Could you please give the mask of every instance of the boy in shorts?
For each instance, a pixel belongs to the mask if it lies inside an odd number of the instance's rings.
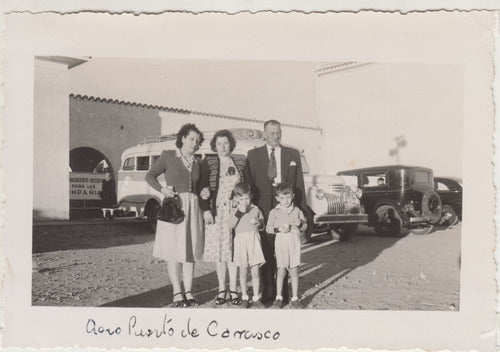
[[[298,268],[300,264],[301,247],[300,236],[307,228],[307,222],[302,211],[294,205],[293,201],[294,195],[292,187],[288,184],[284,183],[279,183],[276,188],[276,198],[278,202],[275,208],[270,211],[266,228],[266,232],[276,234],[275,245],[275,254],[277,266],[277,293],[273,308],[283,308],[282,288],[285,275],[285,270],[288,270],[291,278],[292,288],[292,296],[290,304],[292,308],[302,308],[298,296]]]
[[[260,297],[260,285],[259,268],[265,261],[261,246],[259,231],[263,230],[264,226],[264,218],[262,213],[259,208],[251,203],[251,189],[249,185],[245,183],[237,183],[233,190],[233,199],[237,204],[235,212],[229,215],[228,219],[229,227],[236,229],[233,244],[233,261],[240,269],[240,282],[242,294],[242,305],[246,308],[251,307],[260,308],[264,307]],[[250,266],[252,280],[253,292],[252,300],[250,303],[247,288],[247,269]]]

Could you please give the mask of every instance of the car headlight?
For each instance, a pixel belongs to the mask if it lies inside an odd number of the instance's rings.
[[[324,199],[325,195],[325,192],[321,189],[317,189],[315,193],[316,198],[320,200]]]

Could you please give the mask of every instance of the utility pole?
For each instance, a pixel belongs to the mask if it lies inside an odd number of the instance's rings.
[[[396,142],[396,147],[391,149],[390,148],[389,154],[390,156],[394,156],[396,159],[396,164],[400,164],[400,156],[399,152],[401,148],[405,147],[407,143],[404,135],[401,135],[394,138]]]

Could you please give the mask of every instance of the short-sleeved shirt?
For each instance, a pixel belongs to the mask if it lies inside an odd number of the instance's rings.
[[[257,218],[261,224],[265,221],[262,213],[259,208],[252,204],[245,214],[243,214],[240,218],[236,215],[231,213],[228,218],[228,223],[231,228],[235,228],[236,234],[241,233],[255,231],[259,231],[261,230],[258,225],[253,224],[253,219]]]
[[[294,206],[290,207],[292,209],[284,209],[278,205],[270,211],[266,228],[266,232],[271,233],[276,233],[275,229],[285,225],[291,225],[291,231],[295,231],[304,232],[306,224],[306,220],[302,211],[298,207]],[[300,229],[293,222],[297,219],[301,220],[302,225]]]

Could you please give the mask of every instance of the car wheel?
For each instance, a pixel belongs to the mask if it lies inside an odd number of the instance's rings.
[[[430,233],[433,230],[434,226],[434,225],[427,225],[427,226],[415,228],[410,229],[410,232],[417,235],[426,235]]]
[[[444,205],[442,214],[441,219],[441,224],[444,225],[448,226],[452,226],[458,223],[458,217],[452,207],[448,205]]]
[[[437,193],[433,191],[429,191],[423,194],[421,208],[422,206],[422,215],[428,218],[431,224],[435,224],[440,222],[443,209],[441,199]]]
[[[402,220],[399,215],[396,209],[392,206],[384,205],[377,208],[376,212],[376,216],[377,220],[375,226],[375,230],[378,235],[383,236],[400,236],[402,229],[403,225]]]
[[[157,222],[158,212],[160,208],[160,204],[155,200],[150,200],[146,205],[145,212],[145,216],[147,219],[150,230],[154,233],[156,232],[156,228]]]
[[[334,227],[332,230],[332,238],[336,238],[338,235],[338,240],[342,242],[349,240],[352,236],[356,234],[358,228],[358,224],[345,224],[343,225]]]

